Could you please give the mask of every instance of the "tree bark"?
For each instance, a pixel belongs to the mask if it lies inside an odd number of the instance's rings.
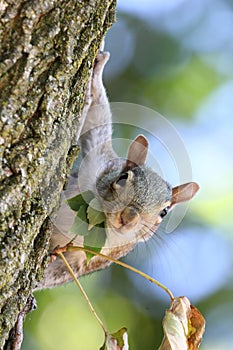
[[[1,162],[0,171],[0,265],[0,304],[1,308],[0,329],[0,349],[14,349],[11,337],[19,313],[23,308],[37,281],[41,278],[48,259],[48,250],[51,227],[50,216],[58,205],[59,197],[78,151],[76,144],[76,135],[80,130],[80,119],[87,83],[95,56],[106,31],[115,20],[115,0],[71,0],[11,1],[0,1],[0,127],[0,158]]]

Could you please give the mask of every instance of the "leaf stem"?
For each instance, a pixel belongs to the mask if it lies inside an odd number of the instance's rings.
[[[155,279],[151,277],[145,273],[121,261],[115,259],[111,257],[84,247],[78,246],[68,245],[67,247],[67,251],[72,251],[79,250],[87,252],[100,257],[106,259],[119,265],[123,267],[136,273],[149,281],[153,283],[164,290],[169,296],[172,302],[174,299],[174,297],[171,291],[164,285]]]
[[[70,265],[66,259],[62,252],[58,253],[58,254],[63,261],[69,271],[69,272],[73,278],[76,284],[80,290],[92,313],[102,328],[105,334],[108,332],[106,330],[103,323],[97,314],[88,297],[85,291],[77,278],[74,273]]]

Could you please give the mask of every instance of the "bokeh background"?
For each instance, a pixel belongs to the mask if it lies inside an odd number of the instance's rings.
[[[203,314],[208,322],[201,350],[228,350],[233,348],[233,171],[233,0],[146,0],[142,1],[128,0],[119,0],[117,22],[109,32],[106,39],[106,47],[111,53],[111,59],[105,71],[105,84],[111,101],[129,102],[148,107],[159,112],[176,128],[187,149],[192,165],[193,179],[200,184],[201,190],[191,203],[184,219],[175,232],[167,233],[164,224],[153,239],[139,246],[124,260],[156,278],[170,288],[175,295],[186,295]],[[94,306],[111,333],[124,326],[128,328],[130,348],[134,350],[148,350],[158,348],[162,338],[162,319],[169,302],[167,296],[155,286],[135,275],[117,266],[108,269],[83,278],[81,281]],[[90,312],[78,289],[73,283],[54,289],[35,293],[39,309],[27,316],[25,327],[25,337],[22,350],[69,350],[73,349],[88,350],[99,349],[104,342],[102,331]],[[127,137],[134,137],[136,132],[120,127],[114,131]],[[151,151],[157,159],[158,150],[153,149],[153,141]],[[168,175],[168,179],[172,184],[174,179]]]

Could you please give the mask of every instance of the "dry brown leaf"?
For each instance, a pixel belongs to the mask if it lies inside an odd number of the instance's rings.
[[[191,305],[191,313],[189,321],[189,333],[188,340],[189,350],[197,350],[201,344],[203,335],[205,330],[205,320],[201,313],[200,313],[198,309]]]
[[[205,326],[205,321],[203,317],[197,309],[190,304],[189,300],[185,297],[176,297],[172,302],[170,308],[166,312],[163,322],[164,338],[160,347],[159,350],[197,350],[202,340],[202,336],[204,332]]]

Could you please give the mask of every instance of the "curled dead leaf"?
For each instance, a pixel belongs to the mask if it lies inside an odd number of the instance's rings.
[[[205,329],[205,320],[201,313],[200,313],[198,309],[191,305],[190,304],[191,312],[191,313],[189,321],[189,331],[188,340],[189,350],[194,350],[198,349],[202,341],[202,339]]]
[[[164,338],[160,347],[159,350],[197,350],[201,344],[202,338],[205,328],[205,321],[203,317],[199,311],[195,307],[190,304],[189,300],[185,297],[176,297],[172,302],[170,308],[166,312],[163,322]]]

